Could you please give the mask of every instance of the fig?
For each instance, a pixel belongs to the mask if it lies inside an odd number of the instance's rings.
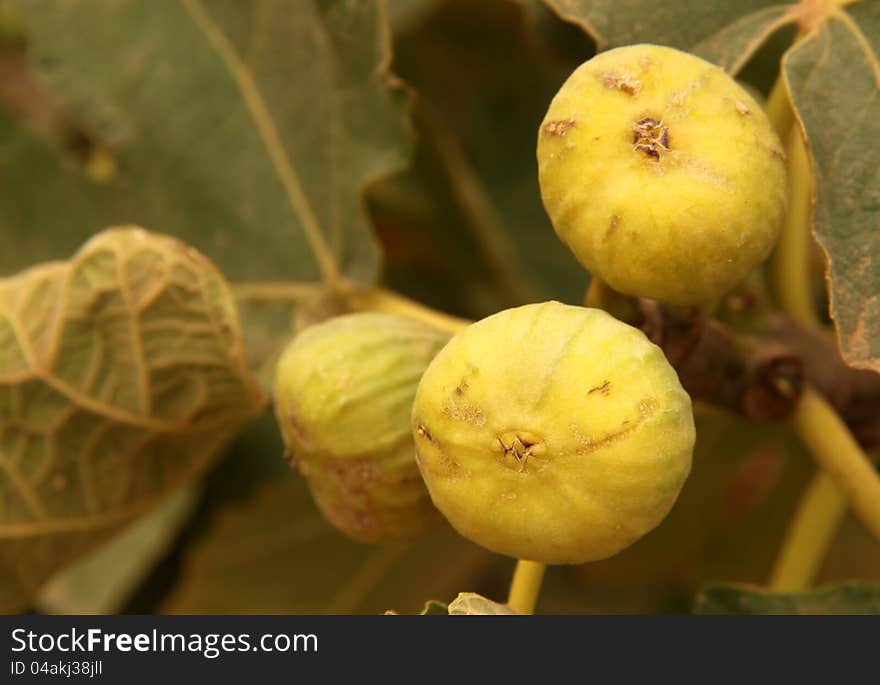
[[[546,302],[502,311],[462,330],[437,354],[420,381],[411,415],[417,461],[435,505],[461,534],[495,552],[543,563],[580,563],[613,556],[659,524],[668,513],[689,473],[695,434],[691,401],[661,350],[640,332],[600,310]]]
[[[371,543],[403,541],[420,537],[443,519],[432,504],[416,464],[409,424],[412,403],[420,377],[437,351],[448,341],[449,335],[403,316],[379,313],[358,313],[340,316],[305,329],[295,337],[281,355],[275,375],[275,407],[290,462],[306,480],[318,506],[328,520],[353,539]]]
[[[709,303],[738,285],[768,256],[778,236],[786,206],[786,173],[783,148],[760,104],[721,69],[693,55],[666,47],[643,44],[603,51],[576,69],[557,92],[539,129],[537,151],[541,197],[556,232],[586,269],[622,293],[685,305]]]

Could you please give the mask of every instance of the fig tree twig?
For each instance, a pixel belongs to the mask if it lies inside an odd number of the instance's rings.
[[[841,355],[833,333],[796,322],[787,316],[779,314],[764,316],[756,335],[772,340],[788,349],[802,361],[805,373],[805,380],[817,390],[836,409],[862,446],[869,448],[880,444],[880,375],[870,370],[852,368],[846,364]]]
[[[639,326],[654,343],[661,347],[678,374],[683,386],[694,400],[701,400],[727,409],[756,422],[779,420],[791,414],[803,386],[804,372],[801,360],[791,349],[766,336],[741,335],[696,309],[669,308],[654,300],[639,299],[638,317],[629,323]]]
[[[761,313],[759,323],[748,333],[742,333],[694,308],[673,308],[653,300],[627,298],[603,285],[600,299],[601,307],[618,318],[642,329],[650,339],[661,347],[678,374],[683,386],[694,399],[725,408],[753,421],[760,422],[784,419],[793,413],[804,383],[813,385],[840,414],[863,446],[871,447],[880,443],[880,375],[868,370],[853,369],[846,364],[840,355],[832,335],[826,330],[798,323],[788,316],[777,313]],[[600,288],[593,287],[589,298],[594,305]]]

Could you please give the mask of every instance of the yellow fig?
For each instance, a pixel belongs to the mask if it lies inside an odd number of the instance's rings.
[[[684,305],[699,304],[718,298],[741,282],[768,255],[779,234],[786,203],[786,176],[783,148],[761,106],[723,70],[695,56],[672,48],[641,44],[601,52],[575,70],[554,97],[538,132],[537,156],[542,200],[557,234],[589,271],[620,292]]]
[[[598,310],[547,302],[506,310],[475,323],[456,335],[434,358],[420,382],[413,407],[412,420],[418,463],[435,505],[461,534],[498,553],[545,563],[579,563],[613,556],[659,524],[670,510],[689,472],[695,435],[691,401],[661,350],[639,331]]]

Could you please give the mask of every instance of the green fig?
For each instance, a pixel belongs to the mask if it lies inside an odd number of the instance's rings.
[[[442,520],[432,504],[415,461],[414,446],[409,427],[410,410],[419,380],[436,352],[447,342],[449,335],[403,316],[377,313],[358,313],[340,316],[307,328],[295,337],[280,357],[275,376],[275,409],[290,461],[307,481],[316,503],[329,521],[352,538],[366,542],[393,542],[418,538]]]

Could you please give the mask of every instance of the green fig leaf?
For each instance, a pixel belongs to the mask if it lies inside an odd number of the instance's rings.
[[[552,97],[574,65],[554,59],[540,42],[531,15],[516,3],[515,2],[446,3],[423,23],[395,38],[395,70],[419,91],[420,99],[416,112],[421,140],[416,165],[397,181],[398,196],[426,204],[420,235],[407,235],[414,254],[429,250],[454,273],[444,278],[443,291],[462,288],[467,301],[461,313],[483,316],[504,307],[548,299],[579,300],[589,277],[567,248],[558,240],[541,202],[535,157],[535,143],[539,124]],[[483,294],[489,289],[501,295],[501,307]]]
[[[122,611],[126,603],[147,578],[154,567],[169,550],[176,536],[194,512],[198,499],[198,490],[194,487],[185,487],[168,496],[152,511],[136,520],[116,536],[79,560],[49,581],[33,603],[41,613],[58,614],[112,614]]]
[[[233,297],[221,274],[204,256],[179,241],[135,228],[120,228],[103,231],[84,245],[69,261],[42,264],[0,281],[0,610],[20,609],[54,571],[91,549],[182,484],[198,476],[245,422],[264,409],[263,397],[247,368]]]
[[[305,481],[289,469],[280,457],[284,449],[275,420],[265,417],[251,426],[236,440],[229,456],[208,479],[209,522],[187,547],[174,586],[155,610],[175,614],[212,613],[285,613],[382,614],[390,607],[402,613],[419,613],[427,597],[451,596],[463,586],[471,586],[498,557],[459,536],[447,527],[407,545],[374,546],[354,542],[335,529],[317,510]]]
[[[390,59],[389,37],[381,1],[353,3],[198,0],[13,0],[27,27],[31,62],[40,86],[105,147],[109,156],[99,182],[43,140],[16,124],[0,124],[0,235],[17,248],[1,252],[0,271],[12,272],[36,261],[68,255],[95,227],[135,222],[179,237],[208,254],[233,281],[291,278],[299,281],[332,280],[339,276],[372,283],[378,270],[378,251],[363,212],[361,194],[367,184],[405,164],[411,147],[405,94],[393,85],[387,69]]]
[[[777,29],[796,20],[790,5],[772,0],[741,0],[737,2],[726,0],[710,0],[696,3],[674,2],[659,3],[653,0],[545,0],[548,5],[564,19],[578,25],[595,40],[599,49],[641,42],[672,46],[698,55],[735,74]]]
[[[167,613],[381,613],[390,605],[402,611],[417,611],[426,596],[450,594],[493,561],[492,555],[446,529],[412,544],[378,547],[355,543],[336,531],[315,508],[305,483],[291,473],[262,485],[243,501],[226,504],[217,513],[209,529],[188,549],[178,583],[158,609]]]
[[[865,2],[836,10],[824,24],[788,51],[783,61],[786,84],[798,116],[805,130],[813,161],[817,195],[814,216],[814,232],[827,257],[831,315],[836,327],[840,348],[845,360],[852,366],[880,371],[880,230],[880,151],[874,143],[880,132],[880,4]]]
[[[704,588],[697,598],[694,612],[700,614],[748,614],[752,615],[785,614],[880,614],[880,585],[851,582],[835,586],[794,593],[774,592],[754,586],[744,585],[714,585]]]

